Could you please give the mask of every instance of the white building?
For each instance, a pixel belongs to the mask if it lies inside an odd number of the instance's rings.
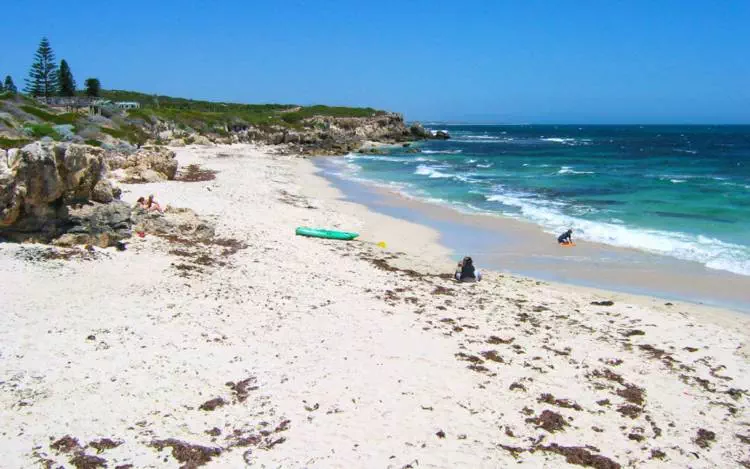
[[[140,108],[140,103],[136,102],[116,102],[115,105],[120,109],[127,110],[132,109],[136,109]]]

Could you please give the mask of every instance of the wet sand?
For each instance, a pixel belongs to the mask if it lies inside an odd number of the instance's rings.
[[[554,235],[545,232],[536,225],[507,217],[481,214],[468,214],[448,206],[424,202],[398,194],[381,187],[344,179],[332,173],[330,164],[324,159],[317,159],[315,164],[324,171],[320,173],[342,191],[347,199],[388,215],[429,226],[440,232],[440,242],[453,251],[453,258],[458,259],[465,255],[472,255],[479,264],[489,269],[519,274],[552,281],[662,298],[666,300],[683,300],[750,313],[750,277],[707,268],[701,264],[635,250],[578,240],[575,247],[565,248],[558,246]]]

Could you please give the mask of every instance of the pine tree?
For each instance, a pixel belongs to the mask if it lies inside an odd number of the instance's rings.
[[[17,88],[12,79],[10,75],[7,75],[4,82],[4,90],[13,94],[17,94]]]
[[[45,36],[41,41],[34,58],[26,83],[25,91],[35,97],[42,96],[49,98],[57,93],[58,77],[58,72],[54,54],[48,40]]]
[[[75,96],[76,88],[76,84],[70,68],[67,62],[63,59],[60,64],[58,78],[58,88],[60,96],[70,97]]]
[[[100,93],[101,86],[100,81],[96,78],[88,78],[85,82],[85,88],[86,86],[85,92],[87,96],[92,97],[98,97]]]
[[[5,89],[4,85],[1,81],[0,83],[0,93],[4,93]]]

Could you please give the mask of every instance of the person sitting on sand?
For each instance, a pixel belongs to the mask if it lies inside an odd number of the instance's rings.
[[[572,229],[568,229],[567,231],[560,235],[557,239],[559,244],[573,244],[572,235],[573,230]]]
[[[147,200],[143,197],[138,198],[137,201],[138,205],[143,209],[147,211],[158,211],[159,213],[163,213],[163,210],[158,202],[155,201],[152,193]]]
[[[481,274],[478,269],[474,267],[472,258],[468,256],[458,263],[454,278],[458,281],[461,282],[477,282],[481,280]]]

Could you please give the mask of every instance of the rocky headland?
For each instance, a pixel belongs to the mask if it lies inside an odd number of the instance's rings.
[[[359,150],[378,153],[377,144],[400,144],[432,138],[448,138],[447,133],[427,131],[419,122],[408,126],[400,114],[371,110],[320,107],[322,116],[295,106],[275,109],[260,123],[254,114],[244,118],[228,114],[217,121],[216,113],[149,111],[115,112],[102,105],[87,113],[66,100],[64,108],[51,106],[20,96],[3,96],[0,105],[0,239],[22,242],[50,243],[62,246],[80,245],[113,246],[132,236],[133,228],[148,219],[170,219],[171,213],[155,215],[121,202],[119,183],[150,183],[173,180],[178,176],[178,164],[174,154],[167,146],[239,144],[246,143],[273,145],[279,153],[302,156],[319,155],[338,155]],[[332,110],[349,115],[324,115]],[[176,225],[186,226],[195,224],[175,221]]]

